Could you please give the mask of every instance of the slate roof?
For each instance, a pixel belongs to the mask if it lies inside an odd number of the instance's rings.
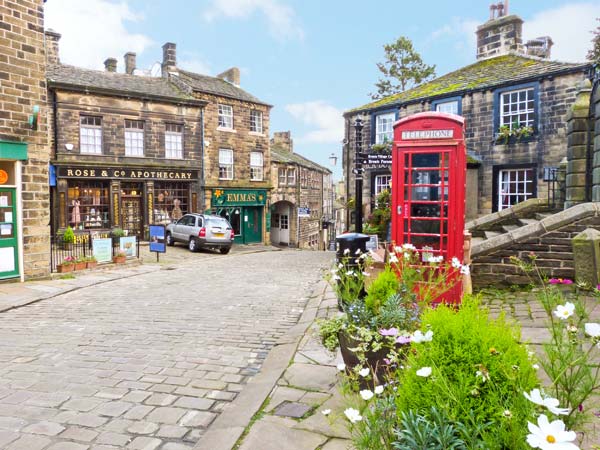
[[[348,111],[345,114],[371,110],[400,105],[438,97],[448,97],[453,94],[457,95],[464,92],[482,90],[539,79],[545,76],[585,71],[592,65],[588,63],[568,63],[546,60],[513,54],[508,54],[480,61],[447,74],[401,93],[395,94]]]
[[[134,75],[97,70],[86,69],[68,65],[58,64],[60,65],[47,65],[47,78],[50,85],[61,85],[94,91],[105,91],[138,96],[162,98],[166,100],[199,102],[191,96],[183,92],[172,83],[163,78]]]
[[[222,79],[178,69],[178,77],[187,84],[191,86],[194,90],[198,91],[231,98],[233,99],[271,106],[240,88]]]
[[[271,145],[271,161],[273,162],[287,164],[297,164],[301,166],[306,167],[323,172],[327,172],[331,173],[331,170],[312,161],[296,153],[287,151],[287,150],[276,145]]]

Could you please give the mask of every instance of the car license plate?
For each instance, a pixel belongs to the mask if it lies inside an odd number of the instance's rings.
[[[216,237],[224,237],[224,233],[213,233],[213,236]]]

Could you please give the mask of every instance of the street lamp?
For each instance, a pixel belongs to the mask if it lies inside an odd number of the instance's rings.
[[[353,171],[355,175],[355,230],[358,234],[362,232],[362,200],[363,174],[364,170],[361,163],[362,137],[362,130],[364,126],[362,119],[359,116],[355,121],[354,125],[355,133],[355,168]]]
[[[336,166],[337,161],[338,157],[334,154],[336,153],[332,153],[329,157],[329,161],[332,166]]]

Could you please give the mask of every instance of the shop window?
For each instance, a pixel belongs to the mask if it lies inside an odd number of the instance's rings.
[[[226,180],[233,180],[233,150],[229,149],[219,149],[219,179]]]
[[[165,142],[165,158],[170,159],[183,159],[183,125],[179,124],[174,124],[166,123]]]
[[[226,208],[221,208],[213,210],[214,214],[218,215],[227,219],[231,225],[234,231],[234,234],[238,236],[241,235],[241,212],[239,207],[224,207]]]
[[[250,157],[250,181],[263,181],[263,154],[260,152],[251,152]]]
[[[250,110],[250,131],[252,132],[259,133],[263,134],[263,127],[262,112],[254,110]]]
[[[110,211],[109,188],[108,182],[75,182],[69,182],[67,198],[69,225],[75,229],[97,229],[110,228]]]
[[[131,120],[125,119],[125,156],[134,156],[139,157],[144,156],[144,121]]]
[[[88,154],[102,154],[102,118],[94,116],[81,116],[80,121],[80,152]]]
[[[227,105],[219,104],[218,107],[218,127],[225,129],[233,129],[233,108],[231,105]]]
[[[154,182],[154,202],[153,219],[155,224],[167,224],[179,219],[185,214],[189,212],[189,183],[173,182]]]

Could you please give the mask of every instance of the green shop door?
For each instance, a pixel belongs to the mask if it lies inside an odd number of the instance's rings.
[[[245,244],[256,243],[262,243],[262,207],[245,207],[243,213],[244,214],[243,221],[243,241]]]
[[[0,279],[19,277],[18,245],[16,207],[16,188],[0,188]]]

